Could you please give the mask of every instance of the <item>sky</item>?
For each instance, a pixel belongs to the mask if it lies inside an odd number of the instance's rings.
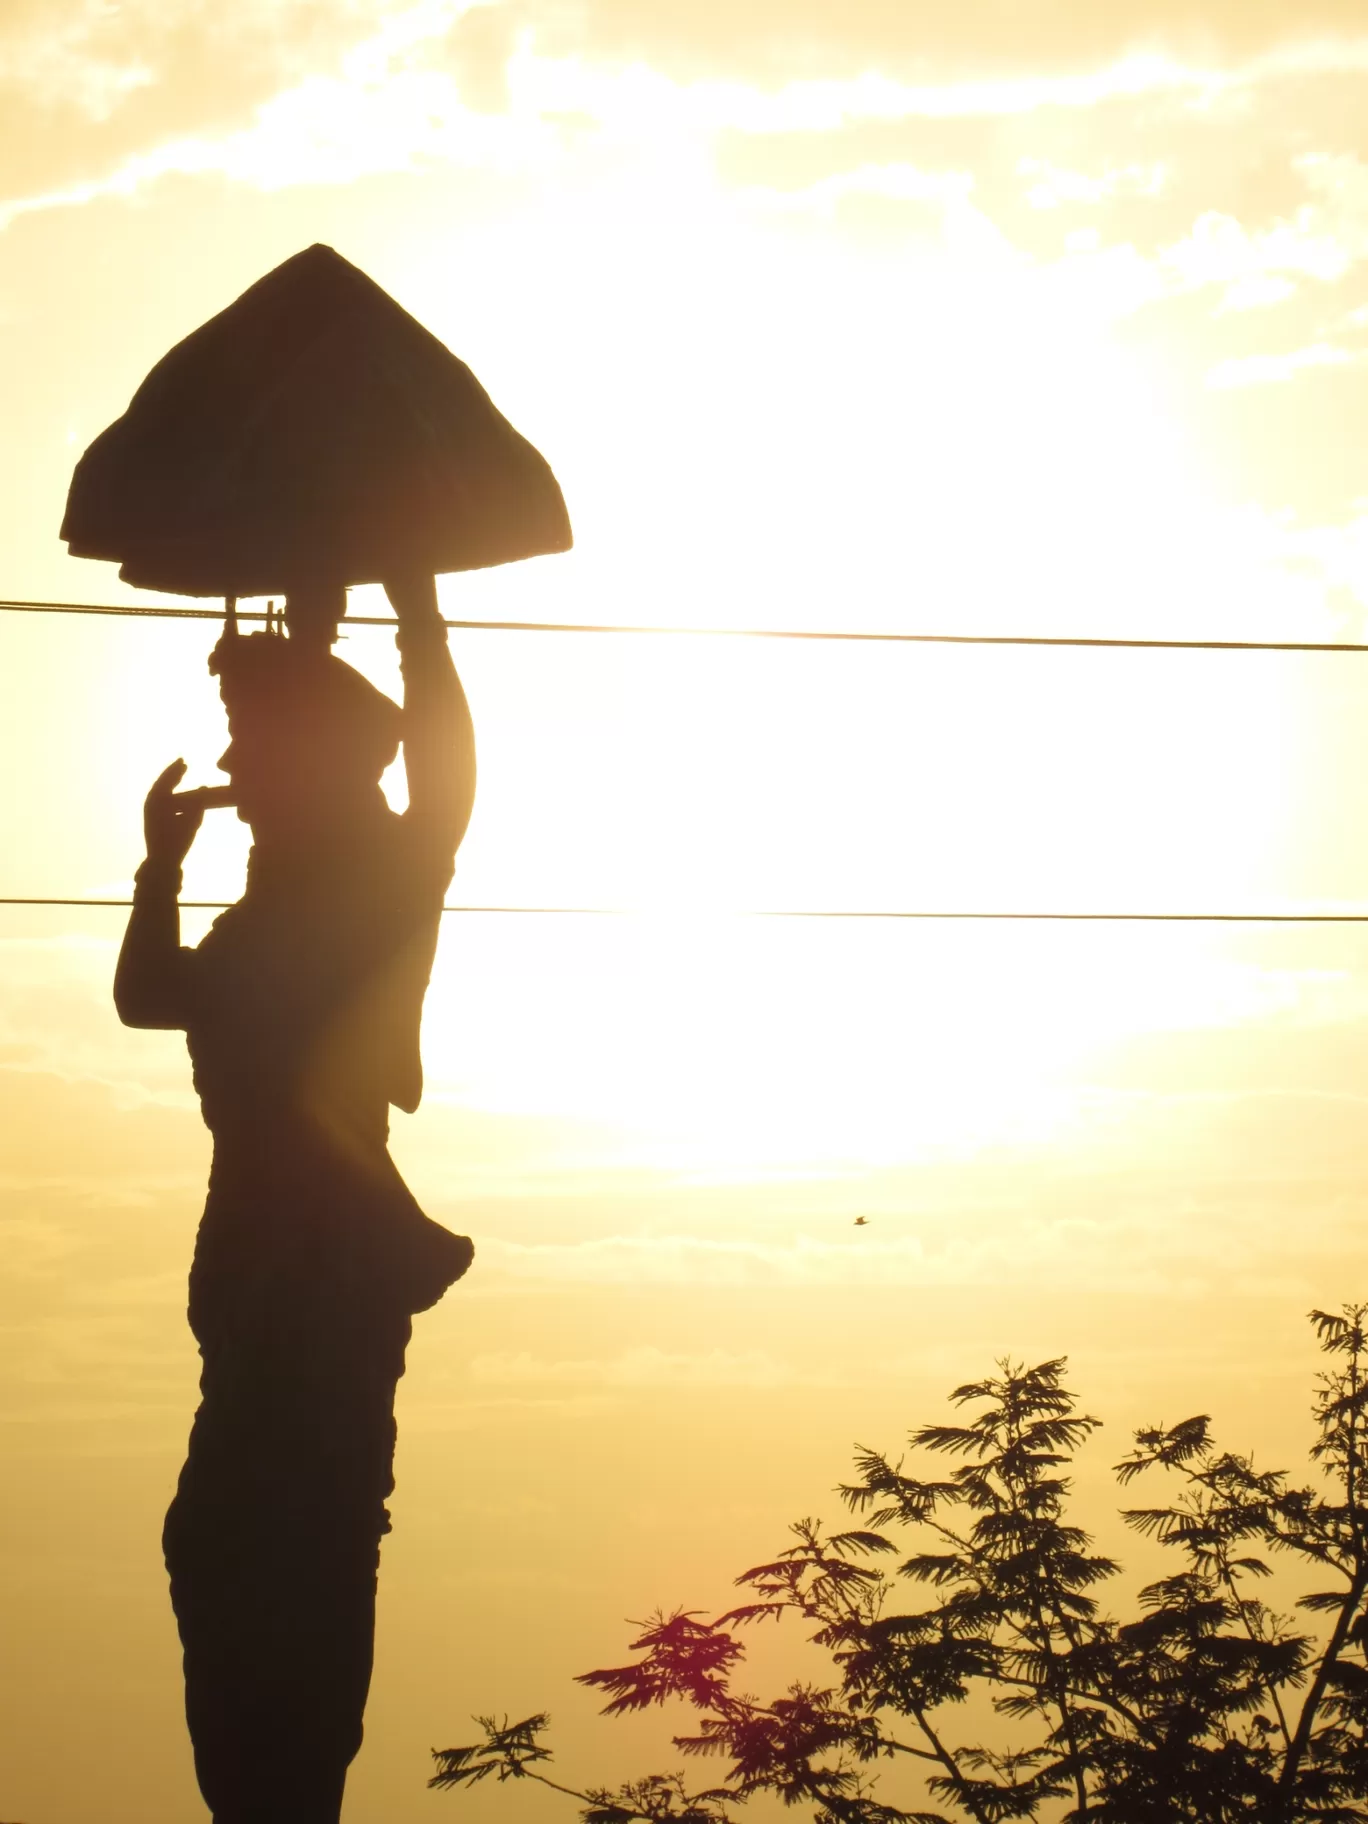
[[[481,791],[452,892],[461,905],[624,907],[629,917],[466,914],[447,919],[425,1019],[426,1101],[394,1124],[394,1152],[425,1208],[477,1241],[471,1276],[419,1323],[401,1396],[395,1530],[385,1547],[375,1682],[346,1824],[569,1817],[553,1794],[428,1794],[428,1748],[472,1739],[471,1713],[551,1710],[562,1777],[601,1783],[670,1763],[669,1719],[605,1725],[571,1675],[625,1657],[629,1617],[684,1604],[714,1613],[799,1514],[829,1517],[856,1441],[889,1449],[995,1358],[1067,1355],[1088,1407],[1107,1421],[1080,1465],[1080,1508],[1107,1550],[1133,1560],[1107,1476],[1135,1426],[1209,1410],[1224,1441],[1300,1468],[1314,1357],[1305,1311],[1368,1294],[1361,1200],[1368,1160],[1368,927],[757,919],[757,910],[1368,911],[1368,661],[1354,656],[921,647],[463,631],[452,640],[478,725]],[[0,595],[13,600],[135,602],[110,566],[69,559],[56,534],[73,463],[168,347],[290,253],[322,240],[364,268],[461,356],[561,478],[577,538],[573,553],[441,582],[452,617],[645,625],[1348,642],[1368,640],[1368,15],[1349,0],[959,0],[772,1],[0,0]],[[157,1543],[195,1398],[183,1288],[209,1153],[177,1036],[120,1029],[108,997],[120,912],[0,907],[0,1614],[0,1816],[36,1824],[202,1817],[180,1715],[179,1664]],[[3,894],[121,897],[139,858],[141,794],[177,753],[206,784],[225,739],[203,624],[0,613]],[[211,817],[187,870],[187,898],[234,897],[246,833]],[[358,627],[341,650],[387,689],[399,678],[389,635]]]

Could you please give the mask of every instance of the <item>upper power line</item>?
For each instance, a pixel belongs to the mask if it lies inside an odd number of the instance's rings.
[[[1368,644],[1344,642],[1131,638],[1046,635],[715,627],[680,625],[474,620],[443,617],[448,628],[474,631],[756,639],[829,642],[1058,648],[1368,654]],[[172,619],[222,620],[222,608],[0,600],[0,611]],[[347,615],[341,625],[394,627],[393,616]],[[239,621],[266,621],[265,611],[238,611]]]

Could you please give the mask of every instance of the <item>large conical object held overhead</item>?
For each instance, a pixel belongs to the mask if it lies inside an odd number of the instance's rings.
[[[359,269],[320,243],[288,259],[167,353],[149,373],[124,414],[92,443],[74,470],[61,534],[73,555],[119,562],[121,578],[134,586],[196,596],[282,594],[310,579],[342,584],[381,581],[399,571],[437,573],[480,568],[570,548],[572,535],[561,490],[546,460],[498,412],[469,368]]]

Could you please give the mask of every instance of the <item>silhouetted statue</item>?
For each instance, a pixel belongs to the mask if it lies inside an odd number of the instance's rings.
[[[444,894],[474,797],[474,740],[431,577],[570,549],[573,534],[559,485],[544,457],[498,411],[472,371],[373,281],[330,248],[315,244],[283,262],[166,353],[76,465],[61,531],[73,555],[116,561],[126,582],[188,595],[286,595],[286,634],[240,636],[232,616],[212,661],[229,715],[228,788],[178,794],[181,762],[163,772],[145,802],[147,847],[114,988],[126,1024],[185,1029],[215,1160],[190,1283],[190,1320],[203,1352],[202,1399],[165,1537],[199,1780],[218,1824],[337,1824],[346,1769],[358,1746],[370,1669],[376,1568],[392,1481],[393,1399],[414,1312],[433,1304],[470,1263],[471,1245],[424,1218],[388,1157],[388,1105],[414,1110],[421,1094],[419,1023]],[[179,871],[209,803],[232,801],[254,832],[246,892],[193,951],[179,945]],[[399,614],[403,711],[330,653],[348,584],[383,581]],[[377,783],[402,739],[411,800],[404,816],[390,813]]]
[[[213,655],[232,739],[220,762],[253,840],[245,892],[194,949],[179,944],[179,871],[205,813],[206,794],[174,792],[185,767],[178,761],[155,782],[144,807],[147,846],[114,984],[118,1014],[128,1026],[184,1029],[213,1149],[212,1173],[191,1274],[189,1318],[203,1357],[202,1398],[163,1539],[184,1654],[187,1711],[200,1786],[218,1824],[337,1824],[347,1767],[358,1749],[371,1667],[377,1564],[392,1484],[393,1400],[414,1313],[432,1305],[470,1264],[472,1245],[423,1216],[387,1152],[389,1105],[415,1110],[422,1090],[418,1029],[444,895],[472,807],[475,776],[473,730],[429,577],[387,582],[398,616],[405,699],[402,710],[328,650],[343,603],[340,589],[297,589],[287,602],[285,634],[239,635],[232,617]],[[389,810],[378,783],[402,741],[410,799],[402,816]]]

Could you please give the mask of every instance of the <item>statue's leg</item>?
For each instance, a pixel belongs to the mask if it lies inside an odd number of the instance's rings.
[[[218,1824],[337,1824],[347,1768],[359,1747],[371,1667],[379,1541],[389,1522],[384,1503],[392,1489],[393,1399],[408,1334],[407,1318],[368,1313],[347,1318],[308,1305],[206,1346],[201,1402],[176,1498],[167,1517],[165,1544],[174,1605],[185,1651],[186,1707],[201,1788]]]

